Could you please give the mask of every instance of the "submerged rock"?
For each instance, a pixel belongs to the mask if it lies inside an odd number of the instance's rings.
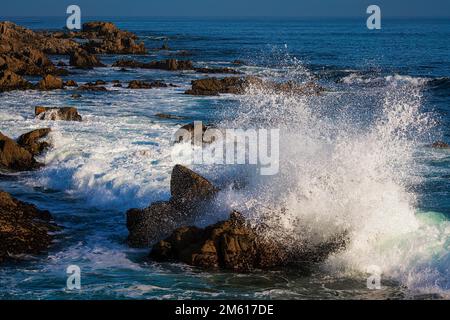
[[[26,149],[21,146],[14,140],[0,133],[0,168],[17,171],[22,171],[33,170],[42,166],[34,158],[32,154]]]
[[[78,85],[76,81],[72,80],[69,80],[65,82],[64,85],[68,87],[78,87]]]
[[[40,120],[53,120],[76,121],[82,121],[82,117],[78,113],[77,109],[74,107],[50,107],[36,106],[35,109],[35,116]]]
[[[64,85],[62,80],[59,78],[52,75],[47,75],[39,82],[37,87],[41,90],[49,90],[62,89]]]
[[[28,151],[34,156],[36,156],[40,154],[49,148],[50,148],[50,144],[45,141],[40,141],[44,138],[47,137],[51,130],[50,128],[40,128],[42,129],[37,129],[22,135],[17,139],[17,143]]]
[[[172,171],[171,182],[171,199],[166,202],[158,202],[145,209],[132,209],[127,212],[127,227],[129,231],[128,242],[132,247],[149,247],[158,241],[169,235],[174,229],[192,221],[196,215],[198,210],[205,201],[210,199],[216,194],[217,190],[209,181],[187,168],[177,164]]]
[[[47,211],[38,210],[34,205],[22,202],[12,197],[6,192],[0,191],[0,262],[19,254],[39,254],[46,250],[52,244],[52,237],[49,233],[58,229],[55,225],[51,223],[52,215]]]

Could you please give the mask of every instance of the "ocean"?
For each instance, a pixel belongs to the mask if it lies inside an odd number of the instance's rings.
[[[450,20],[383,19],[381,30],[367,30],[365,19],[183,18],[143,18],[91,17],[84,20],[112,21],[119,27],[136,33],[148,48],[159,48],[166,40],[172,51],[149,51],[148,55],[128,58],[144,61],[175,58],[192,60],[196,66],[232,67],[244,73],[278,81],[316,81],[328,90],[320,97],[295,97],[259,91],[240,96],[197,97],[184,94],[191,81],[205,76],[191,71],[175,72],[133,69],[124,72],[109,67],[74,73],[64,78],[82,83],[100,79],[108,82],[108,92],[83,92],[81,98],[72,98],[73,90],[5,92],[0,94],[0,132],[13,137],[39,127],[51,127],[54,147],[39,159],[47,165],[40,171],[0,175],[0,189],[51,212],[58,224],[64,227],[47,254],[23,258],[23,262],[3,264],[0,268],[0,299],[449,299],[450,292],[450,149],[434,149],[429,145],[438,139],[450,143]],[[126,211],[131,208],[144,208],[153,202],[170,198],[170,174],[173,166],[171,138],[178,127],[195,120],[225,128],[280,128],[280,173],[271,177],[256,174],[253,166],[194,166],[195,170],[223,188],[218,200],[222,209],[197,221],[201,227],[225,218],[232,208],[249,215],[270,212],[277,217],[273,232],[291,236],[298,241],[313,241],[345,230],[349,232],[350,242],[345,251],[334,254],[310,272],[305,273],[293,268],[247,273],[204,271],[176,263],[157,263],[148,259],[149,249],[132,249],[126,243]],[[84,122],[45,121],[35,120],[33,112],[36,105],[77,107]],[[34,30],[61,30],[65,24],[65,17],[3,18]],[[111,87],[112,80],[126,82],[137,79],[169,81],[178,87],[144,90]],[[66,268],[75,264],[81,268],[81,291],[66,289]],[[368,289],[367,280],[374,267],[380,272],[381,289]],[[125,56],[101,55],[102,62],[109,65]],[[239,179],[245,180],[244,188],[227,188],[228,182]],[[186,120],[157,118],[158,112],[181,116]],[[53,56],[51,60],[68,62],[68,57]],[[242,60],[246,64],[235,66],[233,60]]]

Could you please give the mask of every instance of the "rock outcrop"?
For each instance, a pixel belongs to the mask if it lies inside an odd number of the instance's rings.
[[[6,259],[12,258],[16,255],[25,254],[39,254],[45,251],[52,244],[52,237],[49,233],[58,229],[55,225],[51,223],[52,217],[48,211],[44,211],[37,209],[34,205],[22,202],[14,198],[6,192],[0,191],[0,263]]]
[[[132,209],[127,212],[127,227],[129,231],[128,242],[132,247],[149,247],[158,241],[169,235],[173,230],[191,221],[196,216],[197,212],[206,201],[214,197],[218,190],[209,181],[187,168],[177,164],[173,169],[171,179],[171,199],[166,202],[157,202],[145,209]]]
[[[290,81],[283,83],[277,83],[263,80],[257,77],[251,76],[247,76],[245,77],[228,77],[220,79],[214,77],[196,80],[192,81],[192,88],[186,91],[185,94],[196,95],[208,95],[206,96],[224,94],[241,94],[245,93],[247,89],[251,88],[271,92],[304,95],[317,95],[324,91],[324,89],[318,85],[312,82],[303,84],[301,84]]]
[[[35,109],[35,115],[37,119],[42,120],[53,120],[74,121],[82,121],[82,117],[79,115],[78,110],[74,107],[50,107],[37,106]]]
[[[434,142],[431,146],[432,148],[441,149],[450,149],[450,145],[445,142],[441,141],[438,141]]]
[[[0,133],[0,168],[9,170],[18,171],[22,171],[33,170],[38,168],[43,166],[35,160],[32,154],[28,150],[21,146],[14,140]]]
[[[84,50],[78,50],[71,53],[69,62],[71,66],[82,69],[91,69],[95,67],[104,67],[105,65],[100,62],[100,61],[95,55],[91,54]]]
[[[206,67],[201,67],[203,68],[195,68],[195,71],[199,73],[210,74],[242,74],[241,72],[231,68],[225,67],[210,68]]]
[[[33,85],[28,81],[13,72],[8,70],[3,70],[5,71],[0,71],[0,92],[5,91],[19,90],[23,90],[32,89]]]
[[[42,141],[43,138],[47,137],[51,130],[50,128],[40,128],[42,129],[37,129],[30,132],[24,134],[20,136],[17,140],[18,145],[25,149],[33,155],[31,156],[36,156],[40,154],[52,146],[46,141]]]
[[[133,80],[129,82],[128,88],[131,89],[145,89],[160,88],[164,88],[169,86],[169,85],[161,81],[153,81],[149,82],[138,80]]]

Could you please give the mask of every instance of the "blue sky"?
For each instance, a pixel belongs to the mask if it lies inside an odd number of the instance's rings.
[[[65,10],[69,4],[77,4],[81,7],[83,15],[88,16],[196,16],[245,17],[249,16],[280,17],[351,17],[366,16],[365,10],[369,4],[376,4],[380,6],[384,17],[450,17],[450,0],[318,0],[226,0],[222,1],[216,0],[68,0],[16,0],[12,1],[2,1],[0,8],[0,16],[56,16],[65,15]]]

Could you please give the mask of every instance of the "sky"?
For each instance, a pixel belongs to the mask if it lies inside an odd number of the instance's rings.
[[[122,16],[177,17],[181,16],[190,17],[320,17],[358,17],[365,16],[367,7],[373,3],[380,6],[383,17],[450,17],[450,0],[225,0],[221,1],[215,0],[38,0],[19,0],[7,1],[3,0],[0,9],[0,16],[57,16],[66,15],[67,5],[76,4],[80,6],[83,16]]]

